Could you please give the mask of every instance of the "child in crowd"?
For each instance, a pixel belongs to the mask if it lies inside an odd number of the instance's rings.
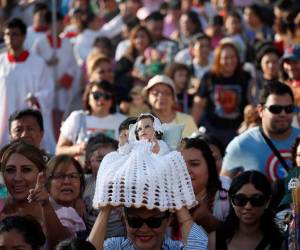
[[[149,107],[148,106],[145,101],[144,97],[142,94],[143,87],[140,85],[136,85],[131,89],[130,94],[131,101],[128,106],[128,110],[126,110],[126,114],[129,116],[133,117],[137,117],[142,113],[146,113],[150,111]]]
[[[85,156],[86,160],[85,168],[91,170],[91,175],[86,175],[85,178],[86,182],[86,186],[85,190],[83,194],[83,200],[86,207],[87,215],[85,219],[88,233],[94,224],[98,214],[99,210],[94,209],[92,206],[92,201],[94,194],[95,190],[95,186],[97,174],[100,164],[105,155],[113,151],[117,150],[118,144],[116,140],[112,139],[101,133],[98,133],[89,139],[86,148],[86,152]],[[124,227],[122,223],[121,212],[118,208],[112,211],[111,216],[109,220],[109,224],[106,236],[107,237],[121,236],[124,235]]]

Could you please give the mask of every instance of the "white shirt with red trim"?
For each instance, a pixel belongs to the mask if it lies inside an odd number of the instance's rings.
[[[55,93],[54,107],[62,111],[64,111],[69,105],[75,93],[79,92],[80,84],[80,70],[76,63],[75,58],[73,54],[73,49],[71,44],[68,39],[59,37],[57,40],[57,48],[55,48],[54,42],[51,34],[46,34],[41,38],[37,40],[33,47],[33,51],[40,55],[44,59],[46,63],[54,57],[58,58],[58,63],[55,65],[47,65],[50,71],[56,82],[57,86]]]
[[[32,93],[37,98],[39,102],[44,121],[44,128],[45,132],[44,137],[44,148],[51,153],[54,153],[55,141],[53,134],[51,113],[53,100],[54,83],[53,79],[42,58],[35,54],[24,50],[18,58],[16,58],[7,52],[0,54],[0,146],[6,145],[9,141],[8,119],[11,114],[17,110],[28,108],[28,104],[26,102],[27,93]]]

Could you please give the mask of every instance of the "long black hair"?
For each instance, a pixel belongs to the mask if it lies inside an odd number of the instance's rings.
[[[206,187],[207,191],[208,196],[214,196],[217,190],[222,190],[222,187],[217,170],[216,164],[214,159],[213,154],[209,146],[203,139],[197,138],[184,138],[182,141],[181,146],[181,150],[194,148],[202,152],[202,154],[207,164],[208,170],[208,182]]]
[[[258,171],[253,170],[249,171],[246,171],[235,177],[232,181],[229,191],[229,196],[231,197],[239,191],[244,185],[249,184],[253,184],[256,189],[262,192],[265,196],[271,197],[271,186],[266,176]],[[281,234],[279,230],[274,221],[274,214],[268,206],[264,211],[263,215],[260,219],[260,229],[262,233],[264,238],[268,240],[271,244],[271,249],[279,249],[281,245],[283,239]],[[231,240],[233,237],[239,226],[239,219],[235,213],[235,212],[231,203],[229,213],[224,223],[222,232],[227,240]]]

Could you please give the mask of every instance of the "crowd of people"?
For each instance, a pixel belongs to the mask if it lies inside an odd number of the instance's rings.
[[[55,1],[35,0],[0,1],[0,158],[2,174],[0,180],[0,249],[100,249],[246,249],[300,249],[300,7],[298,0],[60,0]]]

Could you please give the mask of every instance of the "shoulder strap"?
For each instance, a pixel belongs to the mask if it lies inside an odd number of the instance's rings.
[[[86,125],[86,114],[82,109],[79,114],[79,128],[76,141],[78,141],[78,139],[81,139],[85,137],[86,135],[86,131],[87,133],[86,128],[87,130]]]
[[[261,127],[260,126],[260,131],[262,135],[265,140],[265,141],[276,156],[281,164],[285,169],[287,171],[289,171],[290,168],[284,159],[281,155],[280,153],[272,142],[266,135],[263,131]]]

